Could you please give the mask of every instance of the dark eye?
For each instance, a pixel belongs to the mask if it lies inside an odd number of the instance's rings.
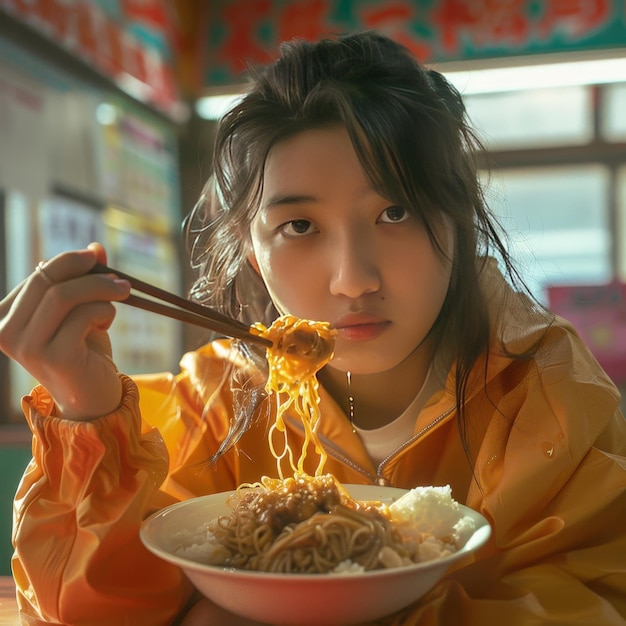
[[[409,213],[401,206],[393,205],[394,206],[387,207],[382,213],[380,217],[380,221],[386,223],[394,223],[401,222],[405,220],[409,217]]]
[[[302,219],[296,219],[298,220],[293,220],[282,225],[280,228],[283,233],[288,236],[295,237],[308,234],[312,231],[312,224],[310,221]]]

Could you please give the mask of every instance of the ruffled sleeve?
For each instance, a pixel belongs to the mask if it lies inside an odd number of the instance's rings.
[[[24,624],[44,623],[104,625],[120,624],[147,625],[169,624],[190,595],[190,588],[180,571],[149,553],[141,543],[138,530],[143,519],[153,507],[153,501],[168,471],[168,455],[159,431],[142,423],[138,406],[138,393],[134,381],[120,374],[124,388],[123,402],[115,413],[90,422],[67,421],[54,416],[54,403],[45,389],[38,387],[23,401],[24,411],[33,433],[33,457],[17,491],[14,510],[14,544],[16,548],[13,567]]]

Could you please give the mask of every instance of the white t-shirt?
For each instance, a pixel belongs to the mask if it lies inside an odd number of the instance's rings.
[[[428,398],[440,387],[441,383],[432,373],[432,365],[428,371],[423,384],[416,396],[401,415],[391,422],[379,428],[371,429],[364,429],[354,426],[355,430],[361,439],[375,465],[377,465],[410,438],[413,434],[414,426],[418,415]]]

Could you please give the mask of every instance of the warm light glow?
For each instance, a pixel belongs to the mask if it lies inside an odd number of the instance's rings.
[[[198,100],[195,105],[197,115],[203,119],[212,120],[218,120],[233,106],[242,98],[242,94],[226,94],[222,95],[218,95],[203,97]]]
[[[114,125],[117,122],[118,116],[117,110],[115,106],[105,102],[97,104],[96,111],[96,119],[98,123],[104,126]]]
[[[493,68],[474,68],[468,61],[468,69],[448,71],[443,67],[433,66],[444,74],[463,95],[467,95],[582,85],[604,84],[626,82],[626,56],[617,58],[557,62]],[[202,97],[196,101],[196,112],[202,119],[217,120],[242,97],[242,93],[222,93],[224,94]]]
[[[613,58],[609,59],[553,63],[532,65],[445,72],[445,76],[455,85],[463,95],[571,86],[617,83],[626,81],[626,58]]]

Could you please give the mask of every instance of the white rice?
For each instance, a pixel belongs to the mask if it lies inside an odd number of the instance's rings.
[[[444,557],[462,547],[475,530],[475,522],[464,514],[459,503],[452,498],[450,485],[439,487],[418,487],[411,490],[389,506],[392,519],[406,540],[415,542],[416,560],[420,562]]]

